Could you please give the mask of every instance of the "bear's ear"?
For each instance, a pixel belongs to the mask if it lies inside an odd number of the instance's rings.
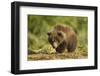
[[[65,37],[65,33],[61,31],[59,31],[57,32],[58,36],[63,37]]]
[[[58,36],[62,37],[63,35],[62,31],[58,31],[57,34]]]
[[[51,32],[47,32],[47,35],[50,36],[51,34]]]

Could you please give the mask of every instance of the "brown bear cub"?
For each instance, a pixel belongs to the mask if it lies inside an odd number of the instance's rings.
[[[63,26],[64,25],[60,24],[56,26],[55,25],[54,29],[47,33],[48,35],[48,40],[49,42],[56,51],[56,52],[60,53],[64,52],[65,49],[69,50],[68,51],[68,52],[72,52],[75,51],[77,44],[77,38],[76,34],[73,30],[72,28]]]

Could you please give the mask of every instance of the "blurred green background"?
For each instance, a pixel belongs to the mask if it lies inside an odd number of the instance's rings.
[[[87,44],[88,34],[87,36],[88,32],[87,33],[88,29],[88,17],[71,16],[51,16],[35,15],[28,15],[28,54],[35,53],[41,53],[39,52],[44,53],[49,53],[49,50],[45,49],[48,47],[45,48],[45,46],[49,46],[50,45],[47,38],[48,38],[47,36],[47,32],[52,29],[55,25],[60,23],[61,24],[70,25],[68,26],[72,27],[77,34],[78,40],[78,48],[79,48],[78,50],[84,49],[85,51],[86,52],[87,52],[87,48],[88,42]],[[43,50],[40,50],[41,49]]]

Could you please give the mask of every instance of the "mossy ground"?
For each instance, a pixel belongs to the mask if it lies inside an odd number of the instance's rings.
[[[87,50],[82,47],[78,47],[74,52],[67,52],[67,51],[66,49],[63,53],[59,53],[55,52],[55,50],[53,49],[50,49],[50,46],[49,49],[48,48],[49,52],[47,51],[44,52],[42,50],[44,50],[44,47],[41,51],[43,52],[40,52],[38,50],[38,53],[35,53],[35,52],[28,55],[28,61],[39,60],[52,60],[65,59],[84,59],[88,58],[88,54]],[[53,50],[51,53],[50,51],[52,50]],[[51,46],[51,48],[52,48],[52,47]]]

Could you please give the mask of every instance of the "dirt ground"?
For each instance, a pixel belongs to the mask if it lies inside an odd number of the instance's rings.
[[[65,59],[84,59],[88,58],[87,53],[83,51],[74,51],[76,52],[67,53],[69,52],[60,53],[46,54],[41,53],[39,54],[29,54],[28,57],[28,61],[39,60],[52,60]]]

